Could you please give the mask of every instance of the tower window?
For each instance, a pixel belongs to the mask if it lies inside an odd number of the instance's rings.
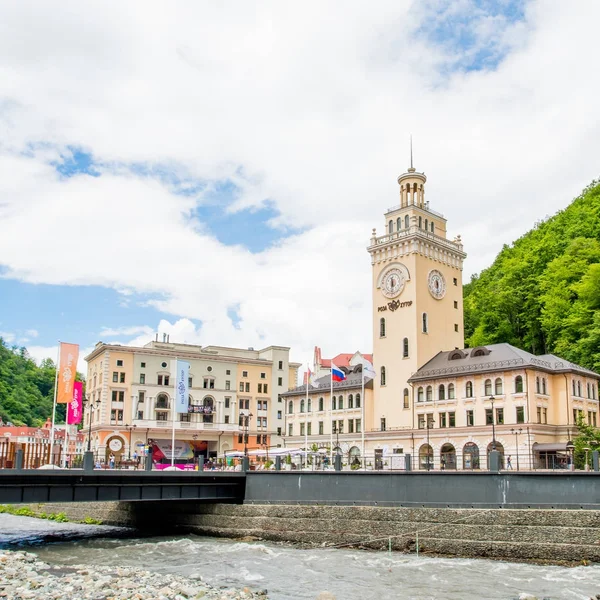
[[[428,333],[428,318],[427,313],[423,313],[422,316],[422,329],[423,333]]]
[[[408,358],[409,354],[409,345],[408,338],[404,338],[403,341],[403,358]]]
[[[408,229],[409,227],[409,217],[410,216],[406,215],[404,220],[405,222],[405,228]]]
[[[426,218],[424,222],[425,224],[425,230],[428,231],[428,219]]]
[[[397,230],[400,231],[402,227],[402,219],[403,218],[399,217],[397,219]]]
[[[431,222],[430,225],[430,229],[431,233],[434,233],[434,222]]]
[[[381,318],[380,321],[380,337],[385,337],[386,335],[386,323],[385,318]]]
[[[457,278],[453,278],[453,285],[456,286],[457,286]]]
[[[456,301],[454,301],[454,309],[458,309],[458,302]]]
[[[389,234],[392,234],[393,232],[393,222],[394,221],[390,220],[388,226],[388,230]]]
[[[459,327],[458,324],[454,324],[454,328],[455,332],[458,332],[459,331]]]
[[[418,223],[419,228],[422,228],[422,218],[423,217],[419,216]]]
[[[409,392],[408,388],[404,388],[403,395],[403,408],[405,408],[405,409],[409,408]]]
[[[386,370],[384,366],[382,366],[381,369],[380,382],[381,386],[387,385],[386,384]]]

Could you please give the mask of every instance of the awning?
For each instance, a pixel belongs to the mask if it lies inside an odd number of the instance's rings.
[[[537,443],[533,445],[532,449],[536,452],[543,452],[562,451],[566,451],[566,442],[562,442],[560,443]]]

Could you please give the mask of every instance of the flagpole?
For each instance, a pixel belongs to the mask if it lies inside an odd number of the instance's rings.
[[[330,384],[330,457],[331,465],[333,462],[333,362],[331,363]]]
[[[308,419],[308,391],[310,375],[310,370],[309,366],[307,370],[306,385],[306,390],[305,413],[305,453],[306,451],[305,458],[305,469],[308,465],[308,435],[307,431]]]
[[[53,404],[52,421],[51,427],[50,450],[50,464],[54,464],[53,459],[53,450],[55,435],[55,420],[56,416],[57,396],[57,391],[59,374],[60,358],[60,351],[61,345],[60,340],[58,342],[57,357],[55,377],[54,394]]]
[[[172,406],[171,410],[172,418],[172,448],[171,453],[172,455],[171,460],[171,468],[174,468],[175,441],[175,420],[177,396],[177,380],[178,376],[177,371],[177,364],[178,356],[175,360],[174,379],[174,392]]]
[[[365,399],[364,364],[361,373],[362,377],[361,378],[361,442],[362,446],[363,468],[367,467],[366,466],[365,447],[365,424],[364,420],[365,416]]]

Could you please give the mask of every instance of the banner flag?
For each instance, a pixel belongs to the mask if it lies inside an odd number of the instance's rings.
[[[363,359],[362,366],[363,364],[363,376],[368,378],[373,380],[376,376],[376,372],[374,368],[372,363],[366,359]]]
[[[176,377],[175,380],[175,413],[188,413],[189,395],[188,379],[189,377],[190,363],[184,361],[174,360]]]
[[[75,344],[60,343],[60,357],[58,377],[58,382],[57,403],[68,404],[73,400],[73,386],[75,378],[79,351],[79,346]]]
[[[73,398],[67,407],[67,424],[77,424],[81,423],[82,417],[82,395],[83,383],[79,381],[75,381],[73,385]]]

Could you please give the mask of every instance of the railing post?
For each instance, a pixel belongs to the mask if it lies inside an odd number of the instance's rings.
[[[17,449],[15,455],[15,470],[19,471],[23,470],[23,461],[24,457],[23,450],[21,449]]]
[[[275,458],[275,470],[277,471],[281,471],[281,456],[277,455]]]
[[[250,470],[250,464],[249,459],[246,455],[242,460],[242,471],[246,472]]]
[[[147,454],[145,457],[145,471],[152,471],[153,464],[152,460],[152,456],[151,454]]]
[[[488,470],[494,472],[500,472],[500,454],[497,450],[492,450],[489,454],[489,459]]]
[[[405,457],[405,471],[409,472],[410,471],[412,470],[412,459],[411,454],[405,454],[404,459]]]
[[[94,468],[94,453],[91,451],[87,451],[84,453],[83,460],[83,470],[86,472],[92,472]]]
[[[203,472],[204,462],[204,457],[205,456],[201,455],[197,457],[197,471],[199,472]]]
[[[334,467],[335,471],[341,471],[342,469],[342,455],[338,453],[336,453],[334,457]]]
[[[592,450],[592,467],[593,471],[597,472],[600,471],[600,467],[599,452],[598,450],[594,450],[593,452]]]

